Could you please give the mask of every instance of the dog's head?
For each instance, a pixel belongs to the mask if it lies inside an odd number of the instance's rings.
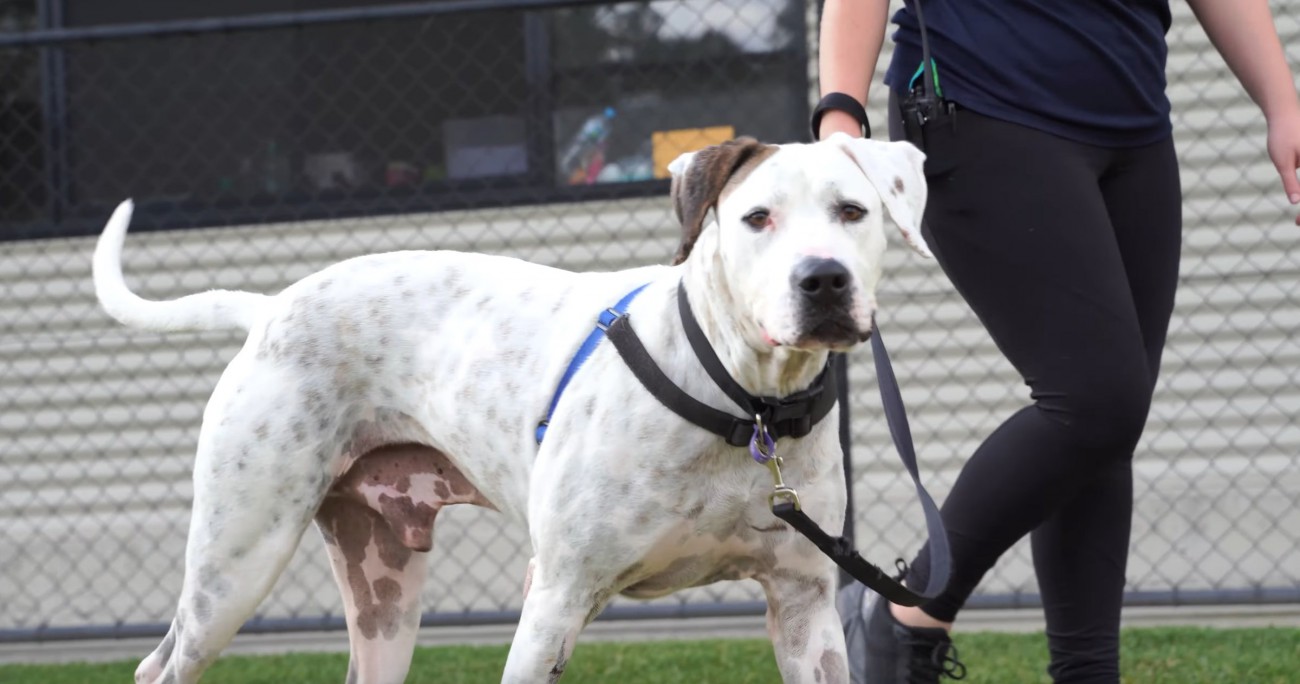
[[[680,156],[670,164],[673,202],[684,233],[673,263],[685,262],[705,230],[717,230],[717,237],[701,242],[711,254],[699,254],[694,258],[711,260],[741,320],[737,321],[754,343],[810,350],[844,350],[869,337],[885,243],[883,210],[887,210],[908,244],[923,256],[931,256],[919,229],[927,194],[923,169],[924,154],[910,143],[876,141],[837,134],[813,144],[766,145],[744,137]],[[716,225],[705,226],[710,209],[716,217]]]

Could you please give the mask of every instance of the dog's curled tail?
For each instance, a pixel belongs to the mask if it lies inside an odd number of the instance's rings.
[[[258,311],[270,297],[252,292],[213,290],[167,301],[146,300],[132,292],[125,283],[121,267],[121,254],[125,236],[133,211],[133,200],[127,199],[116,208],[98,240],[92,262],[93,280],[98,301],[108,314],[126,326],[163,331],[210,330],[238,328],[247,331],[253,326]]]

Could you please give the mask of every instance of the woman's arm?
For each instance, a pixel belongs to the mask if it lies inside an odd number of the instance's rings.
[[[819,32],[819,79],[821,96],[833,92],[844,92],[866,105],[869,90],[883,42],[888,16],[888,0],[825,0]],[[839,130],[857,138],[861,134],[861,127],[851,115],[837,110],[825,112],[820,124],[819,139]]]
[[[1277,34],[1267,0],[1187,0],[1209,38],[1239,81],[1266,117],[1269,129],[1268,148],[1270,156],[1282,177],[1284,188],[1292,204],[1300,203],[1300,183],[1297,179],[1297,171],[1300,167],[1300,105],[1293,76]]]
[[[1300,108],[1295,85],[1274,25],[1272,15],[1266,0],[1188,0],[1188,3],[1213,44],[1251,97],[1268,118]]]

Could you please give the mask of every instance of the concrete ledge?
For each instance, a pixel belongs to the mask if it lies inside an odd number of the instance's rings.
[[[1241,605],[1237,606],[1140,607],[1127,609],[1124,614],[1124,627],[1191,626],[1221,628],[1278,626],[1300,628],[1300,605]],[[716,638],[766,638],[764,618],[752,617],[705,618],[596,622],[583,633],[583,641],[644,641],[682,639],[692,640]],[[19,644],[0,644],[0,663],[101,662],[115,660],[138,660],[155,648],[158,639],[93,640]],[[338,652],[347,650],[347,638],[344,632],[305,632],[280,634],[238,635],[225,654],[263,654],[293,652]],[[1044,629],[1041,611],[1030,609],[1015,610],[973,610],[961,617],[957,629],[964,632],[1039,632]],[[418,644],[426,646],[506,644],[514,637],[515,625],[482,625],[478,626],[427,628],[421,631]]]

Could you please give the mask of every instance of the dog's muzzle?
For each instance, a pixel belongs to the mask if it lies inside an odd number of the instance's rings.
[[[866,339],[870,334],[869,327],[865,332],[860,329],[852,314],[853,277],[847,267],[840,261],[830,258],[806,258],[796,264],[791,274],[791,287],[798,301],[797,305],[800,335],[800,342],[836,346],[853,345]]]

